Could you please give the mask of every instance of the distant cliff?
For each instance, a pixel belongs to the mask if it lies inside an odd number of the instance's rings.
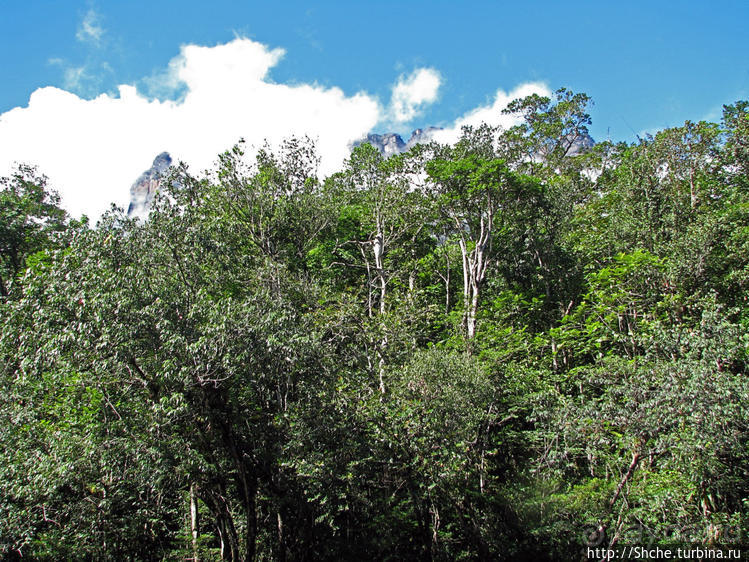
[[[156,191],[161,183],[161,177],[168,169],[172,162],[172,158],[168,152],[163,152],[155,158],[151,167],[147,170],[135,181],[130,190],[130,203],[127,212],[128,216],[143,216],[147,214]]]
[[[168,152],[163,152],[154,159],[152,166],[141,175],[131,187],[130,203],[127,212],[128,216],[145,216],[148,212],[155,193],[161,184],[161,178],[172,163],[172,158]],[[431,141],[434,134],[443,129],[436,127],[429,127],[425,129],[415,129],[406,142],[399,134],[393,133],[377,134],[371,133],[359,141],[355,142],[353,146],[369,143],[376,148],[386,157],[405,152],[417,144]],[[576,140],[568,152],[568,156],[574,156],[586,152],[596,143],[590,136],[586,136]]]
[[[127,212],[128,216],[141,217],[147,215],[149,209],[156,192],[161,184],[161,178],[172,163],[171,155],[167,152],[163,152],[155,158],[151,167],[142,174],[133,184],[130,190],[130,201]],[[432,133],[441,129],[434,127],[430,127],[426,129],[417,129],[412,132],[408,142],[404,142],[400,135],[394,133],[378,134],[369,134],[363,139],[354,143],[354,147],[367,142],[372,144],[386,156],[397,154],[407,151],[414,145],[420,142],[429,142]]]
[[[386,157],[407,151],[416,144],[430,141],[433,133],[443,129],[436,127],[430,127],[426,129],[417,129],[412,132],[409,139],[406,143],[401,136],[395,133],[377,134],[371,133],[361,140],[354,143],[354,147],[363,144],[368,143],[375,147]]]

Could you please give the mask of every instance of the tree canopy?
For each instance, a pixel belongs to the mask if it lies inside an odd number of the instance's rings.
[[[688,543],[726,549],[744,540],[749,502],[749,303],[749,103],[726,105],[721,123],[686,123],[633,143],[587,143],[590,97],[561,88],[550,99],[532,95],[507,106],[522,121],[508,129],[466,128],[456,145],[427,144],[387,159],[369,144],[356,148],[338,173],[321,179],[313,142],[292,138],[276,151],[266,146],[250,161],[241,143],[221,156],[214,171],[195,177],[184,164],[171,168],[146,220],[132,219],[115,207],[95,226],[69,218],[45,178],[26,166],[0,181],[0,532],[0,554],[7,559],[196,560],[572,560],[587,546]]]

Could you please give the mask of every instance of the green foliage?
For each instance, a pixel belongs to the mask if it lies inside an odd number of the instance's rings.
[[[67,213],[59,207],[60,200],[57,194],[47,189],[47,178],[38,176],[35,169],[22,165],[11,177],[0,178],[0,298],[8,297],[16,282],[19,275],[25,270],[26,260],[38,252],[56,243],[58,238],[67,227]]]
[[[586,148],[589,97],[562,89],[549,98],[534,96],[509,104],[520,123],[504,131],[487,126],[466,129],[457,145],[420,145],[407,154],[386,159],[369,144],[355,149],[341,171],[321,181],[311,141],[291,139],[275,151],[266,146],[249,162],[240,145],[220,156],[216,170],[195,178],[184,165],[172,169],[146,221],[131,220],[115,208],[94,228],[69,219],[43,178],[27,167],[1,182],[0,204],[0,555],[8,559],[395,560],[570,560],[592,539],[599,545],[683,542],[726,545],[747,532],[749,452],[749,358],[747,101],[726,107],[722,124],[688,122],[631,145],[604,143]]]

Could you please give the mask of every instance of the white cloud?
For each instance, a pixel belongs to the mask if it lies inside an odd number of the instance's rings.
[[[427,103],[435,101],[441,78],[434,69],[419,69],[396,82],[391,106],[386,108],[374,97],[363,92],[347,96],[339,87],[327,88],[314,84],[281,84],[270,81],[269,72],[282,58],[285,52],[242,37],[214,47],[184,45],[162,75],[146,79],[152,90],[160,90],[163,101],[142,95],[131,85],[119,85],[118,95],[102,94],[88,101],[69,91],[53,87],[40,88],[31,94],[28,105],[0,114],[0,175],[8,175],[17,161],[34,165],[51,179],[49,184],[60,191],[64,206],[76,216],[85,213],[95,220],[113,203],[127,208],[130,186],[160,152],[169,151],[175,161],[186,161],[196,173],[213,166],[218,154],[234,145],[241,138],[245,138],[248,156],[266,141],[275,146],[288,137],[306,135],[314,139],[321,158],[320,173],[324,175],[337,170],[350,152],[350,145],[377,127],[385,127],[395,114],[404,120],[412,118]],[[461,126],[486,121],[493,124],[511,124],[511,118],[500,114],[510,100],[533,93],[550,94],[543,84],[525,84],[508,93],[498,91],[493,104],[473,110],[457,120],[451,127],[434,135],[439,142],[452,142],[458,138]],[[68,88],[93,79],[86,70],[72,67],[66,81]],[[65,64],[56,59],[51,64]]]
[[[408,122],[421,113],[425,105],[432,103],[437,99],[438,91],[442,81],[441,76],[434,68],[422,68],[414,70],[409,76],[401,76],[392,88],[391,109],[392,119],[396,122]]]
[[[496,92],[494,100],[490,105],[481,106],[468,112],[458,119],[451,125],[442,130],[434,132],[430,138],[442,143],[454,143],[460,138],[462,126],[477,126],[484,123],[494,126],[499,126],[506,129],[519,123],[519,118],[515,116],[502,114],[502,110],[506,108],[511,101],[534,94],[545,96],[551,96],[551,90],[543,83],[536,82],[521,84],[508,93],[500,89]]]
[[[96,46],[100,46],[104,32],[104,28],[100,25],[99,16],[93,9],[89,9],[77,30],[76,37],[79,41],[86,43],[90,43]]]
[[[195,172],[210,167],[219,153],[229,148],[242,137],[251,146],[260,146],[266,138],[273,145],[292,135],[308,135],[315,140],[322,159],[321,173],[331,173],[348,156],[349,146],[372,129],[385,112],[375,98],[362,93],[347,97],[341,89],[304,84],[298,85],[275,84],[268,79],[268,71],[282,59],[284,52],[247,39],[238,38],[226,44],[210,47],[186,45],[169,66],[171,84],[184,87],[185,94],[177,101],[150,100],[130,85],[119,85],[119,97],[104,94],[87,101],[70,92],[52,87],[41,88],[32,93],[27,107],[18,107],[0,115],[0,175],[7,175],[15,162],[35,163],[61,193],[65,207],[75,214],[85,213],[95,219],[113,203],[127,207],[131,183],[149,166],[156,155],[166,149],[177,160],[185,160]]]

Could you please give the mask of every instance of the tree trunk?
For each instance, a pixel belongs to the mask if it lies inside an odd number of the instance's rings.
[[[379,309],[380,314],[384,314],[386,309],[386,298],[387,284],[385,275],[383,262],[384,248],[384,240],[382,232],[378,232],[373,244],[373,250],[375,263],[376,273],[380,290]]]
[[[245,553],[247,562],[254,562],[256,554],[257,520],[256,505],[256,500],[257,490],[255,484],[245,488],[245,512],[247,522],[245,536]]]
[[[277,513],[277,529],[278,551],[277,555],[278,557],[278,562],[286,562],[286,549],[284,536],[284,532],[283,521],[281,512],[280,507]]]
[[[193,562],[200,562],[198,550],[199,525],[196,487],[194,482],[190,487],[189,495],[190,499],[190,507],[191,539],[193,558]]]
[[[486,274],[488,263],[488,257],[487,252],[490,248],[490,240],[493,224],[493,214],[489,212],[487,218],[481,217],[479,235],[472,250],[468,252],[468,245],[464,234],[461,230],[462,226],[460,221],[455,217],[453,217],[460,234],[460,245],[463,267],[464,289],[463,293],[464,303],[463,326],[467,340],[471,340],[475,337],[477,312],[481,286]]]
[[[211,492],[202,497],[215,517],[218,532],[221,545],[221,556],[222,560],[229,560],[233,562],[237,562],[241,561],[240,554],[239,542],[236,528],[228,505],[226,502],[226,494],[223,485],[219,485],[219,489]]]
[[[445,282],[445,314],[449,313],[450,307],[450,266],[449,255],[446,255],[446,274],[444,278]]]
[[[230,446],[235,463],[236,471],[235,482],[242,496],[242,506],[244,510],[246,522],[244,551],[245,555],[241,560],[248,562],[254,562],[256,553],[257,519],[256,506],[257,486],[256,477],[252,474],[248,473],[241,450],[240,452],[233,442]]]
[[[466,327],[467,331],[467,338],[470,340],[474,338],[476,329],[476,319],[478,303],[479,293],[478,287],[473,287],[469,308],[467,315]]]
[[[468,251],[466,242],[462,235],[461,236],[460,245],[463,269],[463,302],[464,306],[463,317],[463,329],[468,331],[468,315],[470,307],[471,297],[471,293],[470,272]]]
[[[378,352],[378,364],[379,390],[383,395],[385,392],[384,377],[385,365],[385,353],[388,343],[385,324],[382,321],[382,317],[386,311],[387,281],[384,269],[384,246],[385,242],[381,227],[378,224],[378,232],[373,243],[373,250],[376,273],[380,291],[379,302],[379,313],[381,320],[383,336],[380,342]]]
[[[365,252],[363,244],[360,244],[359,246],[362,257],[365,263],[367,274],[367,309],[368,317],[373,317],[372,300],[372,277],[370,263]]]

